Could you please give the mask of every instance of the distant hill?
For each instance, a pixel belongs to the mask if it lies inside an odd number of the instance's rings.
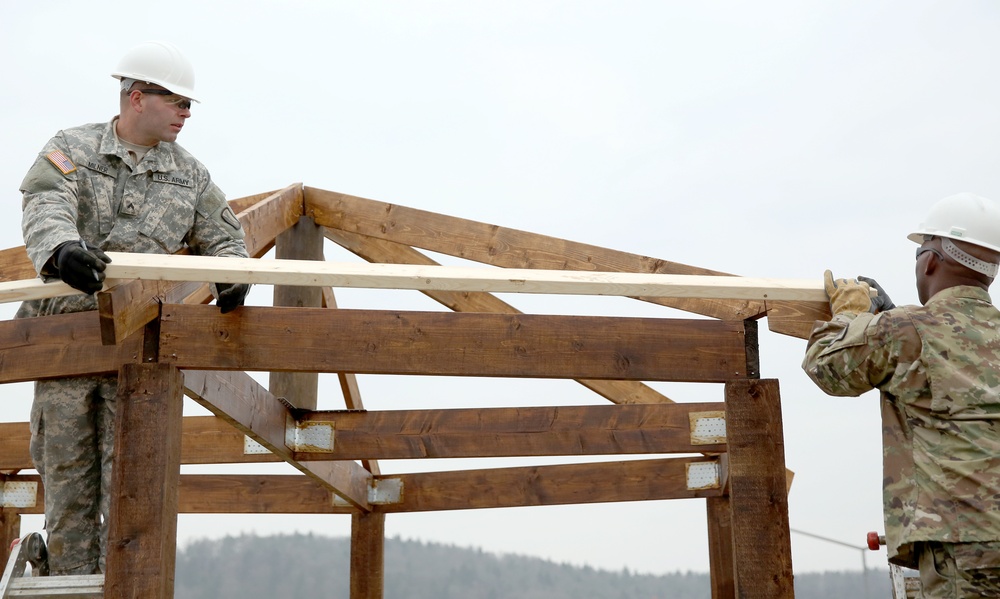
[[[387,538],[385,552],[385,599],[710,599],[710,579],[707,573],[680,572],[659,576],[634,574],[628,571],[613,572],[559,564],[532,557],[501,555],[447,545]],[[285,535],[264,537],[244,536],[194,542],[177,553],[175,596],[179,599],[349,599],[349,539],[312,535]],[[861,572],[827,572],[795,576],[796,599],[862,599],[867,596]],[[874,599],[892,596],[886,570],[869,571],[867,597]]]

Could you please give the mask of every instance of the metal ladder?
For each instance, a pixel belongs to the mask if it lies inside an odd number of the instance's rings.
[[[44,541],[39,533],[31,533],[20,539],[15,539],[11,547],[11,554],[0,581],[0,599],[29,597],[39,599],[47,598],[70,599],[104,599],[104,574],[61,576],[48,576],[46,551]],[[32,575],[25,576],[28,564],[32,565]]]
[[[918,598],[922,596],[921,590],[920,579],[912,576],[905,576],[904,569],[900,566],[889,563],[891,586],[894,599],[907,599]],[[885,546],[885,537],[875,532],[869,532],[867,536],[867,544],[869,549],[873,551],[879,550],[881,546]]]

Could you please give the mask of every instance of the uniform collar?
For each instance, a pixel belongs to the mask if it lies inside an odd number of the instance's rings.
[[[991,297],[987,291],[977,287],[971,286],[954,286],[940,291],[930,298],[927,303],[929,304],[933,302],[944,301],[950,299],[971,299],[983,301],[987,303],[992,303]]]
[[[148,170],[155,172],[170,172],[177,169],[172,146],[169,142],[160,142],[148,151],[140,164],[148,166]],[[102,135],[99,150],[100,154],[116,156],[124,161],[128,151],[122,144],[115,131],[115,125],[119,117],[115,116],[106,126]]]

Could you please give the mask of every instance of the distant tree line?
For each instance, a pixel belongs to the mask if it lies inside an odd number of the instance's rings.
[[[657,576],[632,573],[626,569],[616,572],[559,564],[537,558],[486,553],[481,550],[390,538],[385,541],[385,599],[710,599],[710,576],[706,573],[681,572]],[[298,534],[262,537],[244,536],[194,542],[177,553],[175,596],[179,599],[271,599],[291,597],[298,599],[349,599],[349,569],[350,539]],[[796,599],[873,599],[891,596],[886,570],[868,572],[867,582],[860,572],[828,572],[795,575]]]

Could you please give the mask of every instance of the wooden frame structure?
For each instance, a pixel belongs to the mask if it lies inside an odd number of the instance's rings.
[[[524,314],[488,292],[424,291],[451,311],[433,312],[338,310],[330,287],[275,287],[274,307],[246,307],[224,316],[211,306],[206,284],[137,280],[121,282],[99,294],[100,311],[0,322],[0,383],[96,373],[119,373],[119,406],[116,463],[105,589],[106,597],[172,598],[177,513],[339,513],[352,515],[351,598],[382,598],[384,518],[386,514],[417,511],[686,498],[706,498],[713,597],[793,597],[780,404],[777,381],[758,379],[757,320],[766,315],[770,330],[804,338],[815,319],[829,317],[825,302],[645,297],[634,298],[710,317],[706,319],[629,318]],[[297,185],[231,202],[245,228],[250,255],[259,258],[275,247],[278,258],[322,260],[324,238],[373,263],[434,265],[424,250],[506,268],[712,275],[723,273]],[[366,373],[573,379],[610,401],[609,405],[488,409],[365,411],[355,376]],[[31,467],[26,423],[0,423],[0,534],[4,540],[18,536],[21,513],[41,513],[43,490],[37,476],[19,474]],[[381,474],[379,459],[654,454],[648,459],[448,472]],[[292,464],[303,475],[180,475],[180,464],[282,461]],[[717,382],[725,384],[725,402],[675,403],[641,381]],[[317,375],[337,372],[347,410],[317,411]],[[35,275],[22,247],[0,251],[0,281],[29,279]],[[181,408],[185,393],[216,415],[183,418]],[[267,390],[248,375],[247,371],[271,371]]]

